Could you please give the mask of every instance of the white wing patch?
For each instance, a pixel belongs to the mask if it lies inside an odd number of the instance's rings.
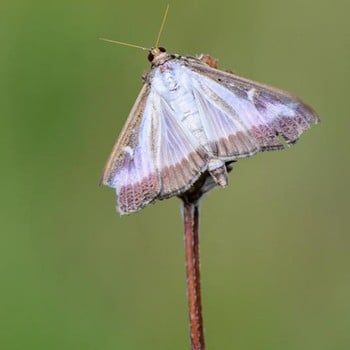
[[[195,89],[194,92],[200,113],[199,113],[208,141],[206,147],[212,155],[224,159],[235,159],[253,154],[257,149],[253,139],[249,137],[248,130],[238,119],[231,118],[235,115],[232,112],[221,109],[218,103],[221,101],[217,101],[207,94],[203,94],[203,89],[202,91]]]
[[[183,126],[179,117],[174,112],[167,101],[158,95],[153,98],[156,103],[160,120],[160,140],[159,144],[156,164],[160,175],[161,183],[161,189],[160,198],[166,198],[182,192],[189,188],[206,168],[207,164],[207,156],[205,151],[201,146],[197,139],[187,130]]]

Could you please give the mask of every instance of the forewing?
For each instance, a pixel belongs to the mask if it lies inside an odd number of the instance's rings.
[[[155,145],[159,132],[159,124],[153,102],[150,97],[150,91],[149,86],[145,83],[131,111],[123,129],[115,145],[105,168],[102,179],[102,183],[116,189],[117,197],[117,205],[118,211],[122,214],[127,214],[139,210],[154,200],[158,195],[160,191],[160,182],[155,163],[156,154]]]
[[[286,143],[295,143],[303,131],[309,128],[311,124],[317,123],[319,119],[312,109],[297,98],[283,91],[245,79],[233,74],[215,69],[194,59],[185,69],[192,73],[194,92],[204,127],[210,142],[210,146],[214,153],[220,157],[234,159],[249,156],[259,151],[279,149],[285,146],[277,136],[282,136]]]
[[[180,123],[179,119],[169,105],[166,100],[157,94],[154,99],[159,110],[160,126],[159,140],[157,160],[161,183],[160,199],[167,198],[185,191],[190,188],[192,184],[196,181],[207,166],[207,153],[194,136]]]

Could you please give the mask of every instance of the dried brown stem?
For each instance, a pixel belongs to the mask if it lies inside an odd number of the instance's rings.
[[[198,200],[191,199],[187,198],[182,198],[183,202],[184,230],[184,235],[186,258],[187,282],[187,289],[189,309],[190,326],[191,346],[191,350],[204,350],[205,346],[203,328],[202,310],[201,301],[200,272],[199,236],[199,215]]]

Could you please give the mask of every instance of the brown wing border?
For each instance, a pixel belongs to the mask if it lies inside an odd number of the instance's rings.
[[[103,184],[109,186],[110,184],[110,180],[114,173],[118,160],[122,157],[123,153],[123,146],[125,147],[129,143],[131,135],[131,130],[138,127],[142,119],[143,110],[150,92],[150,87],[148,83],[145,83],[142,87],[134,104],[120,133],[118,138],[114,145],[109,157],[104,168],[103,173],[100,180],[100,185]]]

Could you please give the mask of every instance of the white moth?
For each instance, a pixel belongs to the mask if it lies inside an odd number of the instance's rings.
[[[231,170],[232,163],[238,159],[251,156],[260,151],[283,149],[286,145],[295,143],[303,132],[320,120],[315,112],[299,99],[286,92],[241,77],[231,73],[217,69],[217,61],[207,55],[196,57],[168,54],[158,43],[168,10],[167,7],[155,47],[148,50],[148,59],[151,63],[151,70],[144,78],[144,84],[107,162],[101,182],[116,189],[117,197],[117,209],[122,214],[128,214],[139,210],[158,199],[193,194],[198,196],[217,185],[224,187],[227,183],[227,172]],[[125,45],[146,49],[132,44],[102,39]]]

